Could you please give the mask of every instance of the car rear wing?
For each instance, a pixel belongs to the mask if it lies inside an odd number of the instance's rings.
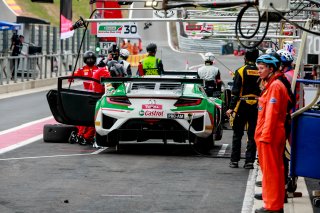
[[[162,75],[170,75],[179,76],[183,76],[188,77],[186,76],[194,77],[198,78],[198,72],[196,71],[187,71],[189,70],[183,71],[174,71],[168,70],[170,71],[164,71]]]
[[[118,83],[137,82],[174,82],[184,84],[197,84],[204,85],[204,81],[203,79],[185,78],[163,78],[159,77],[159,78],[152,77],[148,78],[149,77],[130,78],[107,78],[103,77],[100,79],[101,83]]]

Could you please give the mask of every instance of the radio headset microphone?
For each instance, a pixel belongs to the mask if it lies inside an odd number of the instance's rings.
[[[69,29],[70,29],[70,31],[83,27],[85,23],[84,22],[83,18],[81,16],[80,19],[73,24]]]

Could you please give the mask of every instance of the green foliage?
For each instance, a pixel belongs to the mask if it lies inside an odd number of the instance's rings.
[[[22,8],[23,12],[21,15],[26,16],[34,17],[46,20],[50,22],[52,26],[59,26],[60,20],[60,0],[54,0],[54,3],[41,3],[31,2],[31,0],[15,0],[16,3]],[[73,12],[73,21],[74,21],[78,20],[81,15],[84,18],[89,18],[90,14],[90,9],[89,0],[72,0]]]

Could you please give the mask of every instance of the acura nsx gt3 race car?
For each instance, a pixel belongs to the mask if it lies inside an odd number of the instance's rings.
[[[203,84],[203,80],[184,75],[164,75],[162,76],[149,76],[133,78],[102,78],[100,82],[94,79],[90,79],[91,80],[105,85],[105,92],[101,94],[68,87],[63,82],[67,82],[71,77],[60,77],[58,80],[58,89],[49,91],[47,95],[48,102],[53,115],[57,121],[64,124],[94,126],[96,130],[96,143],[100,146],[115,146],[121,141],[135,141],[139,142],[146,141],[150,139],[159,139],[166,143],[168,139],[180,143],[192,142],[201,148],[207,150],[213,147],[215,140],[220,140],[222,136],[222,125],[221,121],[222,111],[222,103],[221,99],[207,96],[204,90]],[[72,76],[73,79],[89,80],[88,78]]]

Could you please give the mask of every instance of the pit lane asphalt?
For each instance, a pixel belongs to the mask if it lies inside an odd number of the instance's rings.
[[[140,212],[241,212],[249,171],[241,168],[237,169],[232,169],[228,167],[229,158],[210,158],[198,156],[188,145],[172,144],[165,146],[161,143],[149,144],[131,144],[121,145],[118,153],[113,149],[108,149],[98,154],[91,154],[98,151],[90,147],[64,143],[44,143],[42,139],[28,145],[0,155],[0,187],[2,192],[0,196],[0,212]],[[1,105],[12,109],[16,106],[21,106],[23,110],[24,121],[20,120],[21,115],[13,110],[7,111],[0,111],[1,122],[1,132],[9,119],[12,126],[18,126],[28,120],[32,121],[46,115],[51,115],[44,97],[47,90],[34,93],[14,95],[14,97],[0,99]],[[214,156],[230,156],[231,131],[225,131],[223,141],[217,142],[212,154]],[[15,134],[22,134],[18,130]]]
[[[197,156],[188,145],[169,144],[167,147],[162,144],[147,144],[121,145],[119,153],[108,149],[98,154],[90,154],[97,150],[87,146],[80,146],[76,144],[58,143],[44,143],[42,139],[15,150],[2,154],[0,162],[0,187],[2,192],[0,196],[0,212],[120,212],[225,212],[236,213],[241,212],[244,198],[249,171],[242,168],[232,169],[228,167],[229,158],[210,158]],[[16,126],[51,115],[45,96],[47,90],[29,94],[22,94],[1,99],[1,131]],[[186,54],[180,58],[167,47],[161,47],[163,56],[169,59],[165,66],[174,68],[185,67],[181,63],[186,57],[194,59],[189,61],[190,65],[196,65],[203,63],[200,56],[193,54]],[[230,156],[231,131],[225,131],[223,140],[217,143],[212,153],[213,156]],[[230,66],[238,66],[233,61],[235,57],[227,56],[224,60]],[[235,59],[240,65],[243,59],[240,57]]]

